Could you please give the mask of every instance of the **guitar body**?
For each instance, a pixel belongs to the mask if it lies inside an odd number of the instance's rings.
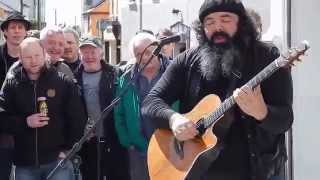
[[[201,169],[201,163],[198,162],[199,159],[203,159],[212,158],[216,158],[214,154],[210,154],[209,150],[214,147],[217,143],[217,138],[212,132],[212,125],[210,129],[209,127],[202,136],[197,138],[180,143],[182,151],[182,155],[177,152],[177,141],[174,135],[171,130],[161,129],[157,129],[153,135],[150,141],[148,149],[148,163],[149,175],[152,180],[172,180],[193,179],[188,177],[199,177],[199,172],[190,171],[191,167],[193,170],[196,163],[199,171]],[[192,111],[183,115],[187,118],[191,120],[195,123],[199,121],[201,118],[205,117],[214,111],[219,106],[221,102],[219,97],[212,94],[205,97],[196,105]]]

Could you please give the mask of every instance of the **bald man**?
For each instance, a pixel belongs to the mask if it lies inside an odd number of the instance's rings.
[[[75,142],[81,138],[86,121],[84,108],[77,88],[70,78],[66,78],[66,75],[57,72],[55,68],[48,66],[45,60],[45,52],[38,39],[34,38],[26,38],[20,45],[20,59],[21,65],[12,70],[12,74],[4,83],[2,95],[4,100],[4,108],[10,116],[5,121],[5,130],[14,135],[15,140],[14,163],[16,166],[16,180],[36,180],[45,178],[48,174],[57,164],[60,158],[64,158],[64,151],[70,149]],[[68,162],[65,168],[61,168],[51,180],[68,180],[73,179],[72,174],[72,165]],[[38,111],[38,104],[37,102],[40,97],[46,99],[48,110],[47,116]]]

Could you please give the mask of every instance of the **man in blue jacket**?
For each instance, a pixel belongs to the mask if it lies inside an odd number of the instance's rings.
[[[131,180],[145,180],[149,179],[147,164],[147,149],[149,140],[154,130],[153,123],[141,115],[140,108],[145,97],[160,78],[163,73],[169,64],[169,60],[161,55],[158,57],[153,57],[151,61],[139,76],[137,76],[139,69],[146,64],[151,55],[155,46],[147,47],[157,40],[153,35],[142,32],[133,37],[130,43],[130,51],[136,60],[134,65],[119,78],[117,93],[121,93],[128,83],[132,76],[134,76],[134,83],[129,85],[127,92],[123,96],[119,104],[115,109],[115,123],[118,136],[121,144],[128,149]],[[148,47],[145,51],[143,55],[143,50]]]

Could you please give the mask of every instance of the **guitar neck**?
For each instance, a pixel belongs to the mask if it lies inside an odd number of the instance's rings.
[[[282,67],[282,66],[278,64],[280,62],[277,60],[275,60],[267,66],[244,85],[253,89],[266,79],[272,75],[275,72]],[[235,105],[235,101],[232,95],[222,102],[220,106],[211,114],[207,117],[203,119],[201,123],[203,123],[205,129],[206,129],[216,122],[220,117],[234,105]]]

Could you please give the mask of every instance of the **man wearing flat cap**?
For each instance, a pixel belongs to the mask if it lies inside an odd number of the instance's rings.
[[[18,60],[19,52],[19,45],[26,36],[27,32],[30,28],[31,24],[29,21],[24,18],[24,16],[16,12],[10,14],[1,25],[1,30],[4,34],[5,40],[6,40],[4,44],[0,45],[0,86],[2,86],[4,80],[7,72],[13,63]],[[13,140],[11,136],[5,134],[0,131],[0,177],[5,180],[9,178],[11,168],[12,160],[12,154]]]
[[[103,61],[103,47],[100,38],[88,35],[80,39],[79,51],[81,64],[75,75],[81,91],[83,101],[85,105],[88,118],[87,128],[93,125],[93,122],[98,121],[103,110],[109,105],[115,97],[116,82],[119,72],[117,68]],[[127,163],[127,157],[125,149],[121,147],[117,136],[115,132],[113,113],[111,111],[106,118],[99,121],[90,138],[83,144],[80,154],[83,163],[80,167],[83,179],[84,180],[100,179],[121,180],[128,180]]]
[[[217,114],[221,113],[225,116],[213,125],[213,132],[218,139],[214,147],[207,152],[210,156],[200,159],[201,169],[189,173],[197,175],[190,179],[212,180],[268,180],[278,173],[287,157],[284,142],[284,134],[291,126],[293,121],[292,98],[292,81],[290,71],[282,68],[255,88],[245,85],[251,78],[279,56],[277,48],[272,45],[259,41],[258,33],[252,21],[248,16],[243,5],[240,0],[205,0],[199,11],[199,18],[194,24],[197,35],[199,46],[184,52],[175,59],[155,86],[148,95],[143,103],[142,114],[151,118],[158,128],[166,128],[172,131],[174,137],[179,141],[188,141],[194,138],[203,130],[211,131],[212,119],[205,118],[197,124],[181,114],[189,113],[206,95],[216,94],[222,101],[231,96],[235,105],[228,109],[220,108]],[[174,111],[167,105],[180,99],[180,112]],[[203,160],[211,160],[206,162]]]

